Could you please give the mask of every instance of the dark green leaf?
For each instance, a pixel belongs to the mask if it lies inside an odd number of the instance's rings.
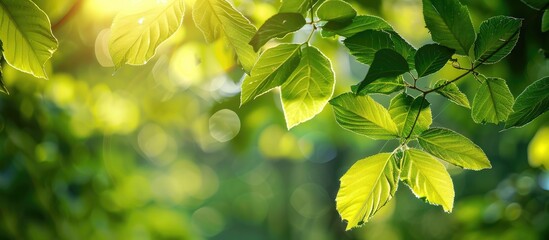
[[[323,29],[345,37],[350,37],[357,33],[362,32],[368,30],[392,30],[392,28],[386,21],[381,18],[374,16],[364,15],[360,15],[362,16],[357,16],[353,18],[351,22],[329,22],[325,24],[322,28]]]
[[[443,68],[450,59],[455,52],[455,50],[436,44],[429,44],[425,45],[418,49],[417,53],[415,55],[415,67],[418,73],[418,77],[423,77],[436,72]]]
[[[516,127],[520,127],[525,125],[532,121],[539,116],[545,112],[549,111],[549,77],[545,77],[535,82],[529,86],[518,96],[514,105],[513,106],[513,112],[507,120],[505,128]]]
[[[5,83],[3,81],[3,74],[1,64],[3,61],[3,44],[1,40],[0,41],[0,92],[2,92],[8,95],[9,95],[9,92],[5,85]]]
[[[505,16],[495,16],[483,22],[480,27],[480,31],[476,40],[474,48],[475,56],[476,61],[486,64],[491,64],[496,63],[502,59],[510,53],[518,41],[520,29],[523,20]]]
[[[304,16],[306,16],[308,11],[311,7],[311,3],[317,2],[315,1],[317,0],[310,1],[312,0],[283,0],[279,10],[279,13],[299,13],[303,15]]]
[[[288,34],[296,31],[303,27],[306,23],[306,22],[302,15],[298,13],[278,13],[267,20],[258,30],[249,43],[254,47],[254,51],[258,51],[263,45],[273,38],[282,38]]]
[[[549,0],[520,0],[532,8],[536,9],[537,10],[544,10],[548,8],[549,6]]]
[[[449,48],[456,49],[456,53],[462,55],[468,55],[470,49],[475,40],[475,33],[467,7],[462,5],[458,0],[423,0],[423,13],[426,24],[431,33],[433,40]]]
[[[477,123],[491,123],[498,124],[499,122],[506,121],[508,116],[512,111],[512,107],[514,102],[514,98],[507,85],[504,79],[497,78],[487,78],[478,90],[473,101],[471,112],[473,120]]]
[[[408,42],[397,33],[398,32],[392,31],[388,31],[394,44],[394,50],[404,57],[407,61],[409,65],[410,69],[415,67],[415,62],[414,57],[416,53],[417,50]]]
[[[549,10],[545,10],[545,11],[542,17],[542,32],[546,32],[549,31]]]
[[[457,85],[453,83],[447,84],[447,80],[440,80],[434,84],[433,89],[436,89],[440,87],[440,86],[447,85],[435,91],[445,97],[456,104],[470,109],[470,105],[467,97],[465,94],[461,92]]]
[[[319,5],[316,14],[319,19],[323,21],[341,22],[345,22],[350,20],[354,18],[357,14],[356,10],[349,4],[343,1],[339,0],[328,0]]]
[[[357,61],[368,65],[372,64],[376,52],[382,49],[393,49],[394,45],[392,40],[389,34],[383,31],[371,30],[366,30],[344,40],[344,44],[349,50],[352,55],[356,57]]]
[[[393,120],[397,125],[399,132],[399,136],[402,137],[407,138],[408,136],[413,137],[418,135],[429,128],[432,123],[432,116],[429,102],[422,96],[414,98],[405,93],[403,93],[394,97],[391,101],[389,109],[389,112]]]
[[[385,78],[396,77],[408,71],[409,69],[408,65],[405,59],[398,53],[393,50],[387,49],[381,49],[375,53],[374,59],[368,72],[365,78],[359,85],[356,92],[361,92],[366,86],[376,80],[381,78]]]
[[[358,84],[351,87],[352,91],[357,93],[359,95],[365,95],[375,93],[386,94],[390,94],[399,91],[404,90],[405,86],[403,77],[401,75],[397,77],[381,78],[376,80],[369,84],[365,87],[359,92],[357,92]]]

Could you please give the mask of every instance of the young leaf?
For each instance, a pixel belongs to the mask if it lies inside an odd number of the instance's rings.
[[[393,139],[398,137],[398,130],[388,111],[380,104],[376,102],[369,96],[358,96],[352,93],[345,93],[331,100],[330,103],[333,107],[337,122],[342,127],[353,132],[364,135],[373,139]]]
[[[401,180],[404,181],[418,198],[426,199],[426,201],[432,204],[442,206],[445,212],[451,212],[453,208],[454,194],[454,189],[452,180],[444,165],[428,154],[422,151],[415,149],[409,149],[404,152],[402,162],[403,160],[400,176]]]
[[[548,8],[549,6],[549,0],[522,0],[522,2],[523,2],[532,8],[538,10],[544,10]]]
[[[312,0],[314,1],[308,0],[282,0],[281,7],[280,5],[279,13],[299,13],[303,15],[304,16],[306,16],[309,9],[311,8],[311,4],[316,2],[318,0]]]
[[[323,109],[332,95],[335,87],[335,77],[330,60],[315,47],[310,46],[302,49],[301,59],[297,67],[284,83],[281,88],[281,97],[286,121],[288,129],[293,127],[312,118],[323,110]]]
[[[257,62],[251,71],[251,75],[245,78],[242,85],[241,100],[241,106],[248,102],[278,86],[282,85],[294,70],[299,62],[299,57],[301,45],[297,44],[281,44],[275,47],[267,49],[259,58]]]
[[[396,124],[399,131],[399,136],[406,138],[409,136],[415,136],[428,129],[432,123],[432,116],[429,102],[422,96],[415,98],[405,93],[397,95],[391,100],[389,110],[390,115]]]
[[[491,168],[491,165],[483,150],[467,138],[451,130],[442,128],[433,128],[424,132],[419,136],[418,141],[422,148],[427,152],[441,159],[454,165],[465,169],[478,170],[487,169]]]
[[[409,67],[407,61],[398,53],[393,50],[389,49],[381,49],[375,53],[374,58],[369,70],[365,78],[359,85],[356,92],[361,92],[367,85],[378,79],[383,78],[396,77],[408,71]]]
[[[507,85],[504,79],[497,78],[487,78],[478,90],[473,100],[471,112],[473,120],[477,123],[491,123],[498,124],[499,122],[506,121],[508,116],[512,111],[512,107],[514,102],[514,98]]]
[[[353,19],[357,14],[356,10],[348,3],[340,0],[328,0],[319,5],[316,14],[319,19],[323,21],[344,22]]]
[[[415,68],[415,65],[414,58],[417,50],[408,42],[403,38],[396,32],[391,30],[392,31],[388,31],[394,44],[394,50],[404,57],[407,61],[410,68]]]
[[[433,89],[438,89],[436,92],[445,97],[456,104],[464,107],[470,109],[470,105],[467,96],[463,93],[460,90],[456,84],[452,83],[449,84],[439,89],[438,90],[439,87],[444,85],[447,84],[447,80],[440,80],[434,84]]]
[[[455,50],[436,44],[429,44],[425,45],[418,49],[417,53],[415,55],[415,66],[418,73],[418,77],[423,77],[436,72],[443,68],[450,59],[455,52]]]
[[[357,161],[340,179],[341,184],[336,199],[336,207],[343,220],[347,220],[347,225],[346,230],[349,230],[360,225],[361,223],[366,222],[395,195],[398,187],[399,171],[398,167],[394,158],[390,153],[382,153]]]
[[[0,38],[3,42],[4,46],[4,57],[7,63],[13,67],[23,72],[31,74],[37,77],[46,79],[48,78],[44,67],[45,63],[50,59],[53,53],[57,50],[58,44],[57,40],[53,35],[49,18],[36,4],[29,0],[2,0],[0,3]]]
[[[542,27],[542,32],[546,32],[549,31],[549,10],[545,10],[545,11],[542,17],[542,24],[541,29]]]
[[[365,95],[375,93],[386,94],[390,94],[395,92],[404,90],[405,86],[403,76],[399,76],[397,77],[381,78],[376,80],[369,84],[365,87],[359,92],[357,92],[358,84],[351,87],[352,91],[357,93],[357,95]]]
[[[423,11],[425,22],[432,35],[432,39],[442,45],[456,50],[456,53],[462,55],[468,55],[470,49],[475,40],[475,33],[467,7],[462,5],[459,0],[423,0]]]
[[[112,59],[116,68],[120,68],[123,64],[138,65],[146,64],[155,54],[158,46],[169,37],[175,33],[182,23],[185,10],[185,3],[181,0],[171,0],[162,2],[158,1],[140,5],[135,8],[131,8],[118,14],[114,19],[111,28],[112,33],[109,44],[109,48]]]
[[[549,111],[549,77],[545,77],[535,82],[529,86],[517,97],[516,101],[513,106],[513,112],[508,118],[506,123],[505,128],[517,127],[521,127],[529,123],[542,114]]]
[[[256,28],[239,12],[229,3],[225,0],[200,0],[195,2],[193,9],[193,18],[196,25],[202,32],[207,42],[212,42],[223,36],[226,38],[231,48],[235,51],[236,55],[244,70],[249,73],[255,63],[257,56],[251,45],[248,44],[256,32]]]
[[[475,59],[479,62],[486,64],[492,64],[498,62],[509,54],[517,43],[519,36],[520,28],[522,24],[522,20],[505,16],[496,16],[484,21],[480,26],[480,31],[474,45]]]
[[[344,45],[348,48],[351,54],[356,57],[357,61],[369,65],[371,65],[374,59],[374,57],[377,51],[385,48],[390,49],[394,49],[394,45],[392,40],[389,34],[383,31],[371,30],[366,30],[346,39],[343,41]]]
[[[394,30],[384,19],[374,16],[366,15],[361,15],[354,17],[350,23],[346,22],[341,22],[331,21],[322,26],[322,29],[346,37],[350,37],[358,33],[368,30]]]
[[[263,45],[273,38],[281,38],[285,36],[290,33],[294,32],[302,28],[306,23],[306,22],[302,15],[298,13],[278,13],[267,20],[258,30],[249,43],[252,47],[253,45],[254,51],[258,51]]]

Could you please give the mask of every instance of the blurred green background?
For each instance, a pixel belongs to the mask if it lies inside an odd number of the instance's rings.
[[[183,28],[161,46],[156,57],[143,67],[125,66],[115,73],[108,52],[109,27],[114,14],[132,4],[133,0],[34,0],[50,17],[60,46],[47,67],[51,78],[46,81],[18,72],[5,64],[3,74],[12,95],[0,95],[0,239],[309,239],[318,240],[341,239],[549,239],[549,173],[537,167],[543,162],[549,168],[549,115],[545,115],[523,128],[501,132],[502,126],[473,124],[468,110],[435,96],[429,99],[433,107],[434,125],[448,127],[470,138],[485,150],[492,163],[493,169],[479,172],[465,171],[449,166],[456,192],[454,213],[449,214],[416,198],[405,185],[400,184],[396,197],[364,227],[347,232],[335,208],[335,199],[341,175],[357,160],[382,151],[390,151],[399,143],[376,141],[345,131],[337,125],[329,106],[316,118],[291,130],[286,130],[278,93],[270,93],[243,107],[239,107],[239,85],[243,75],[221,41],[207,45],[191,20],[189,0]],[[479,69],[485,75],[505,78],[516,97],[529,83],[549,74],[549,35],[540,33],[541,13],[530,9],[521,2],[493,0],[482,1],[462,0],[469,6],[475,27],[490,16],[503,15],[525,18],[517,48],[503,62]],[[416,47],[429,43],[430,36],[424,24],[419,0],[350,1],[361,13],[382,16]],[[367,68],[355,61],[335,39],[322,39],[316,34],[314,43],[332,59],[337,78],[336,95],[345,92],[365,75]],[[279,1],[239,0],[233,2],[257,27],[277,11]],[[471,77],[459,83],[471,102],[478,84]],[[310,30],[306,29],[282,40],[302,42]],[[430,79],[452,78],[458,72],[447,68]],[[76,2],[81,6],[65,20],[61,20]],[[388,103],[389,96],[375,96],[380,102]]]

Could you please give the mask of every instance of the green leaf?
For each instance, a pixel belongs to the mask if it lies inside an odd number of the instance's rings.
[[[360,15],[353,18],[351,22],[339,22],[331,21],[322,26],[322,30],[326,30],[345,37],[350,37],[358,33],[368,30],[392,30],[393,28],[383,19],[375,16],[365,15]]]
[[[283,0],[279,10],[279,13],[299,13],[303,15],[304,16],[306,16],[308,11],[311,7],[311,4],[317,1],[317,0],[312,1],[308,0]]]
[[[516,127],[520,127],[525,125],[532,121],[539,116],[545,112],[549,111],[549,77],[545,77],[535,82],[529,86],[517,97],[516,101],[513,106],[513,112],[508,118],[506,123],[505,128]]]
[[[357,14],[356,10],[348,3],[338,0],[328,0],[319,5],[316,14],[319,19],[323,21],[345,22],[354,18]]]
[[[256,32],[256,28],[239,12],[229,3],[225,0],[200,0],[195,2],[193,9],[193,18],[196,25],[203,33],[207,42],[212,42],[221,37],[225,37],[231,48],[235,51],[236,55],[244,70],[249,73],[254,65],[257,58],[257,55],[249,43]]]
[[[299,59],[301,44],[281,44],[275,47],[267,49],[259,58],[257,62],[251,71],[251,75],[245,78],[242,85],[241,100],[241,106],[248,102],[278,86],[282,85],[295,69],[299,62]]]
[[[353,132],[364,135],[373,139],[393,139],[398,137],[398,130],[388,111],[380,104],[376,102],[369,96],[358,96],[352,93],[345,93],[331,100],[330,103],[333,107],[337,122],[342,127]]]
[[[395,96],[390,102],[389,111],[390,115],[397,126],[400,137],[408,138],[409,136],[414,137],[418,135],[429,128],[432,123],[432,115],[429,102],[422,96],[415,98],[405,93],[403,93]]]
[[[414,61],[415,55],[417,50],[408,42],[397,33],[398,32],[392,31],[388,31],[394,44],[394,50],[404,57],[407,61],[410,69],[415,67],[415,59]]]
[[[492,64],[498,62],[509,54],[517,43],[519,36],[520,28],[522,24],[522,20],[505,16],[496,16],[484,21],[480,26],[480,31],[476,40],[474,48],[475,56],[476,61],[486,64]]]
[[[419,136],[418,141],[422,148],[427,152],[447,162],[465,169],[477,170],[488,169],[492,167],[488,159],[480,147],[479,147],[467,138],[451,130],[442,128],[433,128],[424,132]]]
[[[335,84],[335,77],[330,60],[315,47],[310,46],[302,49],[301,59],[298,66],[282,86],[281,89],[281,97],[286,121],[288,129],[293,127],[312,118],[316,115],[321,112],[334,92]]]
[[[46,79],[48,78],[44,67],[45,63],[50,59],[53,53],[57,50],[58,44],[57,40],[53,35],[49,18],[36,4],[29,0],[2,0],[0,3],[0,38],[3,42],[4,46],[3,56],[9,65],[23,72],[31,74],[37,77]]]
[[[398,53],[393,50],[389,49],[381,49],[375,53],[373,61],[367,74],[365,78],[359,85],[356,92],[361,92],[367,85],[378,79],[383,78],[396,77],[408,71],[409,67],[407,61]]]
[[[298,13],[278,13],[267,20],[259,29],[256,33],[251,40],[249,44],[253,46],[254,51],[258,51],[263,45],[273,38],[281,38],[285,36],[290,33],[294,32],[302,28],[306,23],[306,22],[302,15]]]
[[[549,31],[549,10],[545,10],[545,11],[542,17],[542,32],[546,32]]]
[[[436,72],[443,68],[450,59],[455,52],[455,50],[436,44],[429,44],[425,45],[418,49],[417,53],[415,55],[415,66],[418,73],[418,77],[423,77]]]
[[[336,207],[343,220],[347,220],[347,225],[346,230],[349,230],[360,225],[364,222],[368,222],[368,220],[394,196],[398,188],[399,170],[394,157],[389,153],[382,153],[357,161],[340,179],[341,184],[336,199]]]
[[[404,152],[402,166],[400,176],[401,180],[406,183],[417,197],[423,199],[432,204],[442,206],[445,212],[451,212],[453,208],[454,196],[455,194],[452,179],[443,164],[425,152],[415,149],[409,149]]]
[[[395,92],[404,90],[405,88],[404,80],[402,76],[397,76],[399,77],[381,78],[376,80],[369,84],[365,87],[359,92],[357,92],[358,84],[351,87],[352,91],[357,93],[359,95],[365,95],[375,93],[386,94],[390,94]]]
[[[470,109],[470,106],[469,101],[466,95],[460,91],[460,90],[456,84],[452,83],[448,84],[448,80],[440,80],[434,84],[433,89],[439,89],[435,91],[445,97],[456,104],[464,107]],[[444,85],[446,85],[445,87],[439,88],[440,87]]]
[[[390,49],[394,49],[394,45],[392,40],[389,34],[383,31],[371,30],[366,30],[344,40],[343,42],[345,46],[349,49],[350,54],[356,57],[357,61],[369,65],[371,65],[374,59],[376,52],[380,50],[385,48]]]
[[[537,10],[544,10],[548,8],[549,6],[549,0],[520,0],[529,6],[530,7]]]
[[[0,92],[4,93],[5,94],[9,95],[9,92],[3,80],[3,74],[1,65],[3,58],[2,59],[3,53],[3,44],[1,40],[0,41]]]
[[[185,3],[181,0],[171,0],[173,1],[155,2],[148,2],[120,13],[114,18],[111,28],[112,33],[109,44],[109,48],[112,59],[116,68],[120,68],[123,64],[136,65],[142,65],[147,63],[155,54],[158,46],[176,32],[182,24],[185,10]]]
[[[471,112],[473,120],[477,123],[491,123],[498,124],[499,122],[506,121],[508,116],[512,111],[512,107],[514,102],[514,98],[507,85],[504,79],[496,78],[487,78],[478,90],[473,100]]]
[[[468,55],[470,49],[475,40],[475,33],[467,7],[462,5],[458,0],[423,0],[423,11],[425,22],[432,35],[432,39],[442,45],[456,50],[456,53],[462,55]]]

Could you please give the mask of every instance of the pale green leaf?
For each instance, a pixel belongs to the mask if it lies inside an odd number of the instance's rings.
[[[517,97],[516,101],[513,106],[513,112],[508,118],[506,123],[505,128],[516,127],[520,127],[525,125],[532,121],[539,116],[545,112],[549,111],[549,77],[545,77],[535,82],[529,86]]]
[[[455,52],[455,50],[436,44],[429,44],[425,45],[418,49],[417,53],[415,55],[415,67],[418,73],[418,77],[423,77],[436,72],[443,68],[450,59]]]
[[[488,19],[481,24],[479,33],[474,46],[475,57],[476,61],[485,64],[492,64],[498,62],[509,54],[515,46],[519,37],[520,28],[522,24],[522,20],[505,16],[497,16]]]
[[[335,77],[330,60],[315,47],[310,46],[302,49],[301,59],[297,67],[284,83],[281,88],[281,97],[286,121],[288,129],[293,127],[312,118],[316,115],[321,112],[333,94],[335,86]]]
[[[405,138],[414,137],[428,129],[432,123],[432,115],[429,102],[422,96],[415,98],[404,93],[395,96],[390,102],[389,113],[393,120],[397,125],[399,136]]]
[[[380,50],[385,48],[390,49],[394,49],[394,44],[390,36],[387,32],[375,30],[367,30],[356,34],[348,38],[343,41],[344,45],[348,48],[350,54],[356,57],[357,61],[369,65],[371,65],[374,59],[376,52]]]
[[[401,180],[406,183],[417,197],[423,199],[432,204],[442,206],[445,212],[451,212],[453,208],[454,196],[455,194],[452,180],[444,165],[428,154],[422,151],[415,149],[409,149],[404,152],[402,166],[400,176]]]
[[[369,84],[365,87],[359,92],[356,93],[359,95],[365,95],[375,93],[386,94],[390,94],[395,92],[404,90],[405,86],[403,76],[399,76],[397,77],[381,78],[376,80]],[[358,87],[358,84],[351,87],[353,92],[356,92]]]
[[[542,17],[542,25],[541,23],[542,32],[546,32],[549,31],[549,10],[545,10],[545,11]]]
[[[357,14],[356,10],[348,3],[340,0],[328,0],[322,3],[321,3],[317,10],[316,14],[319,19],[323,21],[344,22],[353,19]]]
[[[487,157],[480,147],[479,147],[467,138],[451,130],[442,128],[432,128],[422,133],[418,139],[420,145],[425,151],[447,162],[465,169],[478,170],[490,168],[492,167]]]
[[[109,45],[110,52],[115,68],[120,68],[123,64],[136,65],[142,65],[147,63],[155,54],[158,46],[176,32],[182,24],[185,10],[185,3],[181,0],[146,2],[128,10],[120,13],[114,18],[111,28],[111,35]]]
[[[478,90],[473,100],[471,112],[473,120],[477,123],[491,123],[498,124],[499,122],[506,121],[509,115],[512,111],[512,107],[514,102],[514,98],[507,85],[504,79],[497,78],[487,78]]]
[[[376,80],[381,78],[385,78],[396,77],[408,71],[409,70],[409,66],[406,60],[398,53],[393,50],[389,49],[381,49],[375,53],[373,61],[365,78],[359,85],[356,92],[361,92],[366,86]]]
[[[257,62],[251,71],[251,75],[245,78],[242,85],[241,100],[241,105],[242,105],[269,91],[274,88],[282,85],[290,75],[299,63],[299,58],[301,45],[297,44],[281,44],[275,47],[267,49],[259,58]]]
[[[346,230],[349,230],[360,225],[364,222],[368,222],[368,220],[394,196],[398,188],[399,170],[394,157],[389,153],[382,153],[357,161],[340,179],[341,184],[336,199],[336,207],[343,220],[347,220],[347,225]]]
[[[36,4],[29,0],[2,0],[0,3],[0,39],[2,40],[4,49],[3,55],[7,63],[13,67],[23,72],[31,74],[37,77],[46,79],[48,78],[44,67],[45,63],[50,59],[53,53],[57,50],[58,44],[57,40],[53,35],[49,18]]]
[[[470,49],[475,40],[475,33],[467,7],[462,5],[459,0],[423,0],[423,13],[426,24],[431,33],[433,40],[442,45],[456,50],[456,53],[462,55],[468,55]]]
[[[337,122],[342,127],[353,132],[364,135],[373,139],[393,139],[398,137],[398,130],[396,125],[389,114],[388,110],[368,96],[358,96],[352,93],[345,93],[331,100],[330,103],[333,107]]]
[[[350,23],[346,22],[329,22],[322,26],[322,30],[326,30],[345,37],[350,37],[358,33],[368,30],[390,30],[394,29],[383,19],[375,16],[365,15],[362,15],[354,17]]]
[[[548,8],[549,6],[549,0],[520,0],[532,8],[536,9],[537,10],[544,10]]]
[[[254,47],[254,51],[258,51],[263,45],[273,38],[282,38],[288,34],[296,31],[303,27],[306,23],[306,22],[302,15],[298,13],[279,13],[269,18],[262,26],[261,26],[253,37],[249,44]]]
[[[437,89],[436,92],[445,97],[456,104],[470,109],[470,106],[469,101],[466,95],[460,91],[460,90],[456,84],[452,83],[448,84],[448,80],[440,80],[434,84],[433,89]],[[440,88],[438,88],[442,86],[445,85],[444,87]]]
[[[239,12],[229,3],[225,0],[199,0],[195,2],[193,9],[193,18],[196,25],[203,33],[207,42],[212,42],[221,37],[225,37],[230,47],[235,51],[236,55],[244,70],[249,73],[257,60],[257,55],[249,43],[256,32],[256,28]]]
[[[306,16],[308,11],[311,7],[312,2],[313,3],[317,1],[315,0],[312,1],[308,0],[282,0],[281,7],[280,5],[279,13],[299,13],[303,15],[304,16]]]
[[[410,69],[411,68],[415,68],[415,55],[417,50],[408,42],[397,33],[398,32],[392,31],[386,31],[389,33],[394,44],[394,50],[407,60]]]

